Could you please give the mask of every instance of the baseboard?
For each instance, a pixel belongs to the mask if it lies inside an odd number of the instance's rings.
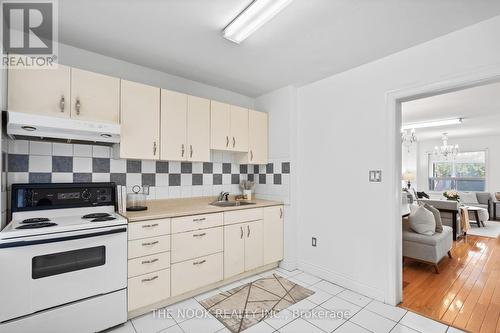
[[[284,259],[280,262],[279,267],[289,271],[293,271],[293,270],[297,269],[298,265],[297,266],[297,261],[294,260],[294,261]]]
[[[356,292],[363,295],[380,301],[385,303],[385,293],[382,291],[375,288],[359,282],[351,278],[333,271],[328,270],[324,268],[307,262],[299,261],[298,266],[299,269],[345,288]]]

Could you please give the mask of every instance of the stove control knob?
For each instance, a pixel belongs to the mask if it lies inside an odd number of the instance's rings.
[[[91,193],[86,189],[82,191],[81,197],[86,200],[90,199],[91,195]]]

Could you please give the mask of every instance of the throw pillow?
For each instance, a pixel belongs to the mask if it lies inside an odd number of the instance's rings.
[[[410,228],[414,231],[420,234],[429,235],[429,236],[435,234],[436,224],[435,218],[433,213],[422,206],[420,206],[410,214],[409,219]]]
[[[433,213],[435,219],[436,225],[435,231],[438,233],[442,233],[443,229],[443,225],[442,223],[440,211],[433,206],[432,206],[428,204],[424,204],[424,208],[425,208],[431,212]]]
[[[475,192],[460,192],[459,194],[460,198],[460,202],[466,204],[479,204],[477,197]]]

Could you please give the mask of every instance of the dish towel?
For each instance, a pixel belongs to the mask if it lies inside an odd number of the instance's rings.
[[[465,207],[460,207],[460,223],[462,232],[463,232],[467,233],[470,228],[469,213],[467,208]]]

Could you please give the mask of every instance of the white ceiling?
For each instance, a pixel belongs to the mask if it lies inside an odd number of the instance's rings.
[[[500,0],[295,0],[284,10],[239,46],[223,39],[219,32],[252,0],[59,0],[59,40],[64,43],[183,77],[251,96],[255,96],[290,84],[299,85],[314,81],[377,59],[500,14]]]
[[[447,132],[450,138],[455,137],[465,137],[489,135],[500,135],[500,83],[495,83],[430,97],[408,102],[402,104],[402,114],[403,124],[410,124],[438,120],[443,120],[457,118],[464,118],[463,124],[421,129],[416,129],[417,140],[440,139],[442,133]]]

